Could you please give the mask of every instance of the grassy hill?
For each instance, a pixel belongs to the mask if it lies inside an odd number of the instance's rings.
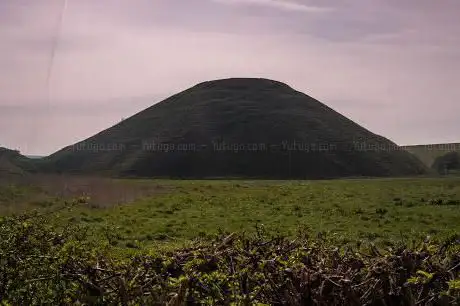
[[[105,174],[127,176],[162,177],[243,177],[266,178],[327,178],[353,176],[390,176],[425,174],[426,167],[417,159],[387,139],[369,131],[311,97],[280,82],[264,79],[226,79],[201,83],[175,95],[81,142],[65,148],[42,160],[46,165],[45,169],[51,171]]]
[[[446,143],[442,144],[435,144],[417,145],[403,146],[404,149],[413,154],[423,162],[426,166],[431,167],[436,159],[437,158],[450,152],[460,152],[460,143]]]
[[[0,147],[0,175],[20,174],[24,174],[35,169],[35,167],[31,160],[24,156],[19,153],[18,151]]]

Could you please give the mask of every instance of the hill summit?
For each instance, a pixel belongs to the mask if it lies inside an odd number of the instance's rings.
[[[81,142],[65,148],[46,158],[45,162],[49,170],[68,172],[101,173],[120,176],[204,178],[209,177],[299,178],[329,178],[351,176],[389,176],[424,174],[426,168],[419,160],[386,138],[374,134],[311,97],[277,81],[265,79],[245,78],[234,78],[204,82],[164,100],[109,128]]]

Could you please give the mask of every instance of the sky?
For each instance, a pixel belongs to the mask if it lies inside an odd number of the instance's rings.
[[[261,77],[281,81],[317,99],[375,133],[382,135],[401,145],[460,141],[460,26],[460,0],[321,0],[66,0],[0,0],[0,145],[31,155],[48,155],[63,147],[82,140],[176,93],[203,81],[232,77]]]

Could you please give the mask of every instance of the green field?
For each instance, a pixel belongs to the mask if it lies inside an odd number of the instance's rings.
[[[320,181],[164,180],[125,180],[61,176],[39,176],[5,181],[0,185],[0,256],[0,288],[7,305],[76,304],[145,305],[279,305],[397,305],[388,301],[404,301],[403,305],[423,305],[430,301],[437,305],[457,305],[460,301],[460,221],[460,178],[358,179]]]
[[[460,231],[460,178],[379,179],[332,180],[326,181],[251,181],[205,180],[201,181],[161,180],[114,180],[99,185],[100,190],[94,189],[78,193],[79,188],[72,196],[87,195],[90,199],[88,204],[79,204],[69,211],[63,210],[56,219],[59,224],[76,223],[88,227],[94,238],[101,239],[109,233],[112,244],[118,247],[137,248],[162,245],[182,245],[194,238],[212,235],[221,231],[229,232],[254,231],[258,225],[269,232],[294,236],[300,229],[314,234],[323,233],[343,243],[367,240],[381,244],[393,240],[419,238],[428,235],[441,238]],[[64,202],[45,186],[4,185],[0,190],[0,200],[4,214],[30,209],[48,210],[57,207]],[[111,194],[116,189],[120,194],[113,194],[113,198],[131,198],[128,204],[113,199],[101,197],[101,193]]]

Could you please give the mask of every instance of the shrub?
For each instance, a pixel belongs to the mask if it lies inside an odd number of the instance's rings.
[[[157,255],[137,249],[135,256],[120,258],[104,243],[97,245],[87,243],[85,229],[70,225],[63,228],[57,228],[50,225],[49,217],[34,213],[0,219],[0,296],[5,305],[77,304],[152,305],[205,305],[246,305],[259,304],[282,305],[410,305],[421,304],[457,305],[460,301],[459,281],[460,277],[460,236],[453,236],[441,243],[426,239],[415,247],[410,247],[400,244],[389,244],[386,249],[377,249],[372,245],[352,247],[334,246],[323,233],[312,239],[310,235],[301,235],[295,240],[269,235],[262,230],[253,235],[221,233],[212,239],[208,236],[196,241],[193,247],[180,249]]]

